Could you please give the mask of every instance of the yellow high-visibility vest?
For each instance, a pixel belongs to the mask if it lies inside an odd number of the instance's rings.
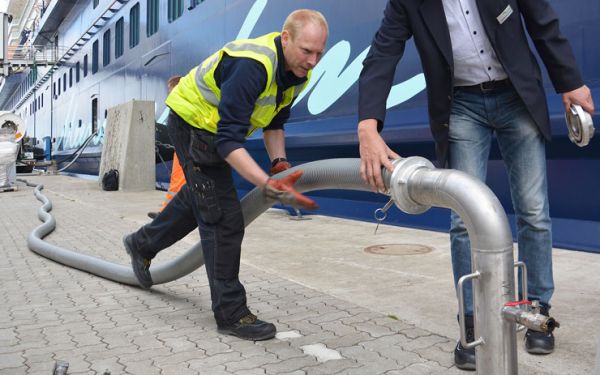
[[[279,36],[280,32],[274,32],[254,39],[238,40],[229,43],[209,57],[183,77],[167,98],[166,104],[190,125],[213,133],[217,132],[217,125],[220,120],[218,109],[219,102],[221,98],[221,92],[214,79],[214,73],[225,54],[232,57],[252,58],[263,65],[267,73],[267,81],[264,91],[259,95],[250,118],[250,127],[247,136],[257,129],[268,126],[281,109],[289,105],[307,85],[308,80],[302,84],[290,87],[284,91],[281,103],[277,106],[276,99],[278,87],[275,78],[279,63],[284,63],[278,60],[277,48],[275,44],[275,38]],[[310,70],[307,77],[310,78]]]

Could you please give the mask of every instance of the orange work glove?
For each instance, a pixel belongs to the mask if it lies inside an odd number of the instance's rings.
[[[265,197],[279,201],[283,204],[298,208],[302,208],[312,210],[319,208],[315,201],[298,192],[293,186],[296,181],[300,178],[303,173],[301,170],[298,170],[283,178],[277,180],[269,178],[263,190]]]
[[[291,168],[291,164],[284,158],[277,158],[272,161],[272,166],[270,170],[270,175],[274,175],[281,172]]]

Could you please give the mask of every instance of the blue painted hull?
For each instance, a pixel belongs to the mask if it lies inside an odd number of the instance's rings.
[[[107,108],[135,99],[157,101],[157,138],[162,143],[169,143],[163,122],[164,116],[167,78],[175,74],[184,74],[227,41],[240,37],[252,37],[279,29],[285,15],[300,5],[294,0],[206,0],[190,10],[185,9],[181,18],[169,23],[167,19],[167,1],[160,4],[160,27],[156,34],[148,37],[145,32],[146,1],[139,3],[142,20],[139,45],[129,49],[126,37],[124,55],[116,59],[111,51],[111,62],[104,67],[101,58],[98,72],[83,78],[52,99],[53,105],[49,106],[50,95],[46,94],[46,104],[32,114],[26,114],[30,136],[55,138],[54,156],[68,155],[91,133],[90,97],[98,98],[100,123]],[[313,81],[296,103],[289,123],[286,127],[288,155],[293,164],[329,158],[359,157],[356,133],[358,88],[356,83],[362,60],[381,19],[386,0],[306,0],[301,6],[321,10],[329,20],[331,33],[327,53],[313,75]],[[600,253],[600,196],[597,192],[600,166],[600,137],[596,137],[587,148],[579,148],[568,141],[561,101],[545,76],[554,134],[553,140],[547,147],[549,184],[555,246]],[[390,146],[403,156],[417,155],[434,159],[434,146],[429,130],[421,66],[414,44],[409,43],[395,78],[396,91],[390,97],[384,135]],[[600,3],[577,0],[566,2],[550,1],[561,16],[561,29],[571,41],[586,81],[596,98],[600,97],[600,51],[588,46],[595,45],[600,31]],[[373,222],[373,211],[384,203],[386,197],[364,192],[325,191],[311,193],[322,207],[318,213]],[[86,54],[91,56],[92,43],[99,39],[102,49],[103,33],[109,28],[114,32],[116,21],[123,16],[128,31],[130,10],[137,2],[127,1],[89,41],[54,73],[52,83],[63,82],[76,62],[81,62]],[[59,28],[59,34],[67,44],[74,43],[101,11],[92,9],[91,0],[77,2]],[[391,210],[386,223],[418,228],[448,230],[449,212],[443,209],[432,209],[425,214],[414,216]],[[498,196],[511,219],[513,215],[506,174],[498,150],[493,148],[487,182]],[[68,171],[75,173],[97,174],[103,134],[101,125],[101,135],[94,140],[93,145]],[[247,141],[247,149],[265,169],[270,165],[258,134]],[[163,148],[157,160],[157,181],[168,183],[171,151]],[[240,196],[253,187],[236,177]],[[18,113],[27,112],[35,95],[14,111]],[[41,92],[53,91],[52,85],[40,87]]]

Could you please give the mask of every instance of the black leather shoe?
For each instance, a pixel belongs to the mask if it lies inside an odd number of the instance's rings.
[[[554,347],[555,341],[553,333],[546,333],[535,331],[528,329],[525,334],[525,348],[528,353],[541,355],[553,353]]]
[[[525,334],[525,348],[528,353],[540,355],[549,354],[554,351],[555,341],[554,336],[552,332],[546,334],[546,333],[536,331],[528,329]],[[543,304],[540,308],[540,314],[545,316],[549,316],[549,309]]]
[[[134,273],[139,283],[142,288],[149,289],[153,284],[152,278],[149,269],[151,262],[151,260],[143,257],[136,251],[130,234],[123,237],[123,241],[125,248],[127,252],[131,258],[131,262]]]
[[[148,211],[147,216],[150,218],[154,220],[154,219],[158,216],[159,212],[149,212]]]
[[[232,335],[247,340],[260,341],[270,339],[274,337],[276,333],[276,328],[274,324],[259,320],[254,314],[248,314],[240,319],[239,321],[231,325],[224,326],[218,325],[218,332],[222,334]]]
[[[470,348],[468,349],[464,348],[459,340],[455,348],[454,353],[454,362],[457,368],[463,370],[472,371],[476,370],[475,352],[475,348]],[[467,342],[471,342],[474,341],[474,328],[467,326],[466,330],[467,336]]]

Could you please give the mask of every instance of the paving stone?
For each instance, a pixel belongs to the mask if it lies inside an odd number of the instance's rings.
[[[167,348],[168,347],[174,353],[189,351],[193,351],[195,350],[203,352],[201,349],[197,349],[197,345],[193,342],[186,339],[186,337],[181,337],[176,338],[170,338],[161,340]]]
[[[221,353],[213,355],[208,355],[203,358],[190,361],[190,368],[198,370],[202,370],[206,368],[217,366],[224,366],[231,362],[236,362],[242,360],[243,358],[240,353],[236,352],[230,352],[226,353]],[[224,372],[225,371],[225,367],[223,367]]]
[[[182,375],[191,375],[202,374],[204,373],[193,369],[190,369],[188,364],[184,363],[168,365],[161,366],[162,372],[160,373],[167,375],[171,374]]]
[[[320,313],[318,317],[316,317],[309,319],[310,322],[314,324],[318,324],[326,322],[338,321],[339,320],[350,316],[349,312],[337,310],[336,311],[329,313],[321,314]]]
[[[357,333],[356,327],[344,324],[340,320],[331,321],[327,322],[319,323],[321,329],[329,331],[333,333],[337,336],[343,336],[351,334]]]
[[[125,373],[135,375],[149,375],[160,374],[161,370],[153,365],[153,360],[145,360],[143,361],[132,361],[124,363],[125,367]],[[120,359],[119,362],[123,362]]]
[[[218,365],[216,366],[206,367],[202,367],[198,369],[199,373],[203,374],[218,375],[232,375],[233,373],[226,371],[224,366],[222,365]]]
[[[251,358],[256,356],[260,356],[267,355],[267,351],[264,347],[257,344],[256,342],[244,340],[235,340],[225,343],[230,346],[231,350],[239,352],[245,358]]]
[[[402,369],[398,370],[394,370],[386,373],[386,375],[417,375],[440,374],[444,374],[448,373],[448,369],[441,367],[436,363],[432,362],[428,362],[424,363],[420,363],[412,364]]]
[[[126,364],[130,362],[144,361],[148,359],[153,360],[158,357],[162,356],[166,356],[172,354],[168,348],[162,348],[160,349],[150,349],[143,351],[139,351],[139,348],[135,353],[127,354],[122,354],[119,356],[120,362]]]
[[[345,372],[350,369],[360,367],[360,365],[355,361],[348,359],[340,359],[336,360],[330,360],[323,363],[319,363],[317,366],[313,366],[305,368],[305,372],[309,375],[316,375],[335,374],[341,372]]]
[[[331,348],[339,348],[352,346],[356,345],[360,343],[366,343],[375,339],[366,332],[356,332],[348,335],[340,336],[333,335],[324,339],[322,342],[324,344]]]
[[[167,365],[174,365],[180,363],[189,363],[191,361],[197,360],[202,358],[206,358],[206,354],[201,350],[194,350],[192,351],[188,351],[169,354],[162,356],[157,356],[153,359],[155,363],[158,367],[163,368]]]
[[[231,351],[231,346],[220,341],[218,337],[214,337],[216,338],[201,340],[193,340],[193,341],[197,347],[205,352],[209,356],[220,353]]]
[[[431,347],[437,344],[450,341],[446,338],[434,334],[430,334],[426,336],[421,336],[409,341],[404,342],[400,344],[403,349],[410,351],[415,351]]]
[[[255,368],[257,369],[242,370],[236,371],[235,374],[238,375],[261,375],[266,374],[265,370],[260,368]]]
[[[371,322],[364,322],[362,323],[358,323],[354,325],[357,330],[367,332],[370,336],[374,337],[378,337],[392,335],[397,333],[387,327],[378,325]]]
[[[276,374],[422,374],[429,373],[462,374],[453,366],[451,354],[455,341],[357,305],[350,300],[345,301],[242,262],[240,276],[248,292],[248,304],[261,318],[274,322],[279,332],[298,331],[303,337],[285,340],[249,341],[218,334],[211,307],[210,293],[204,268],[178,280],[154,287],[149,291],[108,281],[48,260],[30,251],[25,243],[29,233],[37,224],[36,214],[39,204],[28,190],[16,192],[21,196],[1,202],[16,215],[0,216],[0,258],[5,260],[0,267],[0,305],[4,307],[0,313],[0,374],[43,374],[51,372],[57,358],[70,363],[69,374],[101,374],[106,368],[113,374],[169,375],[174,374],[234,374],[243,375]],[[51,243],[121,264],[130,265],[120,240],[122,234],[135,230],[148,220],[122,217],[115,208],[145,193],[130,195],[117,194],[109,202],[103,194],[101,204],[84,202],[82,198],[92,198],[105,193],[85,187],[86,183],[75,179],[68,192],[54,192],[49,185],[46,191],[54,203],[53,214],[60,225],[45,239]],[[320,344],[339,352],[343,358],[320,363],[312,356],[303,353],[301,345]],[[157,262],[173,259],[198,241],[197,233],[159,255]],[[62,181],[65,177],[45,177],[43,181]],[[529,375],[537,372],[520,368],[520,373]],[[153,192],[160,201],[163,193]]]
[[[56,361],[50,358],[49,360],[35,362],[31,363],[27,362],[27,369],[19,374],[52,374]],[[2,374],[9,373],[6,369],[2,369]]]
[[[267,374],[280,374],[284,372],[289,372],[307,368],[318,364],[315,358],[310,356],[301,356],[303,357],[298,357],[287,359],[277,363],[269,364],[262,366],[266,371]]]
[[[292,358],[301,357],[305,355],[302,350],[297,347],[292,347],[289,342],[285,342],[278,340],[271,340],[262,344],[265,348],[266,352],[274,354],[278,359],[282,360],[286,360]]]
[[[267,364],[277,363],[281,361],[273,354],[263,354],[265,355],[251,357],[251,358],[236,362],[230,362],[226,364],[226,370],[232,372],[237,372],[241,370],[249,370],[261,367]]]
[[[0,354],[0,363],[3,369],[18,368],[22,366],[25,362],[25,360],[20,353],[17,352],[15,353]]]
[[[416,349],[414,351],[422,357],[434,362],[438,363],[441,367],[449,368],[454,365],[453,358],[453,348],[450,350],[443,350],[438,345],[435,345],[424,348]]]
[[[103,374],[107,369],[112,374],[119,374],[123,373],[125,369],[123,365],[117,361],[119,361],[119,357],[109,357],[111,358],[99,359],[91,362],[90,369],[97,374]]]

